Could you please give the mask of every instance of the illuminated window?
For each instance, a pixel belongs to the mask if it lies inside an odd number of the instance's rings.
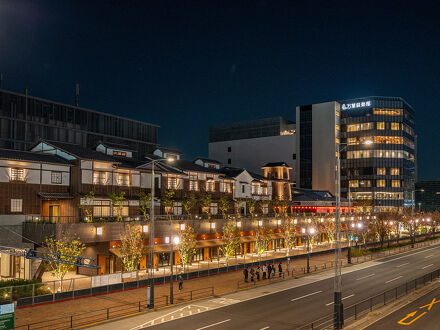
[[[335,130],[336,132],[340,131],[340,125],[336,124],[335,126]]]
[[[377,168],[377,175],[386,175],[386,169],[384,168]]]
[[[385,187],[386,185],[386,181],[384,180],[377,180],[376,182],[376,186],[379,187]]]
[[[167,184],[167,189],[177,189],[177,178],[175,177],[168,177]]]
[[[403,144],[403,137],[399,136],[375,136],[374,139],[374,143],[379,144]]]
[[[401,116],[403,112],[403,110],[401,109],[390,109],[378,108],[374,108],[373,110],[373,114],[376,115],[396,116]]]
[[[11,212],[22,212],[22,199],[11,199]]]
[[[356,188],[359,187],[359,181],[357,180],[350,180],[349,182],[349,186],[352,188]]]
[[[210,213],[213,215],[217,215],[218,213],[218,208],[217,203],[211,203],[210,208]]]
[[[347,125],[347,132],[353,132],[357,131],[368,130],[373,129],[373,123],[369,122],[368,123],[364,123]]]
[[[347,138],[347,144],[350,145],[356,145],[358,144],[357,139],[358,138],[355,137],[351,138]]]
[[[210,192],[214,192],[215,190],[215,184],[214,180],[210,179],[212,180],[207,180],[206,185],[206,191]]]
[[[190,180],[189,183],[189,190],[192,191],[198,191],[198,185],[197,176],[195,175],[190,175],[189,180]]]
[[[230,183],[228,182],[223,182],[223,192],[227,193],[231,193],[232,192],[232,188]]]
[[[180,202],[174,202],[173,205],[173,211],[174,215],[181,215],[182,213],[182,203]]]
[[[101,185],[105,185],[108,183],[108,179],[107,172],[98,171],[94,171],[93,174],[93,184]]]
[[[371,181],[369,180],[360,180],[359,183],[359,187],[371,187]]]
[[[392,122],[391,125],[391,130],[399,130],[400,128],[400,124],[398,123]]]
[[[390,170],[391,175],[400,175],[400,169],[398,168],[391,168],[391,172]]]
[[[113,155],[115,156],[119,156],[126,157],[126,152],[118,151],[113,151]]]
[[[401,187],[401,184],[400,180],[392,180],[392,187]]]
[[[10,170],[10,180],[13,181],[25,181],[24,169],[12,168]]]
[[[130,177],[128,173],[118,173],[117,176],[117,184],[120,186],[129,186],[130,184]]]
[[[111,202],[108,200],[93,200],[93,216],[96,217],[107,217],[111,215]]]
[[[385,128],[385,123],[383,122],[378,122],[376,123],[377,127],[376,126],[377,130],[384,130]]]

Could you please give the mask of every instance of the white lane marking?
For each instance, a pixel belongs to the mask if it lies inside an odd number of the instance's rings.
[[[431,264],[423,267],[421,268],[424,269],[432,266],[435,264]]]
[[[291,299],[292,302],[306,297],[317,294],[323,292],[321,291],[317,291],[297,298]]]
[[[385,282],[385,283],[389,283],[398,279],[402,278],[404,276],[399,276],[397,277],[392,279]]]
[[[435,256],[433,254],[431,255],[425,256],[425,258],[429,258]]]
[[[200,330],[215,326],[223,323],[231,321],[231,319],[226,319],[228,320],[224,320],[210,325],[199,328],[195,329],[197,330]]]
[[[340,300],[344,300],[354,296],[354,294],[352,294],[350,295],[345,297]],[[331,303],[326,304],[326,306],[329,306],[335,303],[333,302],[329,302]]]
[[[374,273],[372,274],[361,277],[355,280],[358,280],[356,281],[360,280],[370,277],[376,275]]]
[[[258,330],[265,330],[271,328],[268,326],[260,329]]]
[[[409,264],[409,262],[402,264],[395,267],[400,268],[401,267]]]

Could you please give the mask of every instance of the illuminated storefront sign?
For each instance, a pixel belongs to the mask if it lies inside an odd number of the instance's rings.
[[[367,101],[363,102],[351,103],[346,104],[342,104],[342,110],[354,109],[356,108],[367,107],[371,106],[371,101]]]

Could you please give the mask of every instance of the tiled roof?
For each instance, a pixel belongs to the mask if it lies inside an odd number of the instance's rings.
[[[194,161],[194,162],[198,160],[200,160],[207,163],[220,164],[222,163],[218,161],[213,159],[204,158],[198,157],[200,158],[196,158]]]
[[[0,149],[0,159],[19,160],[23,161],[38,162],[50,163],[68,165],[73,165],[69,161],[55,155],[48,154],[44,153],[24,151],[13,150],[9,149]]]
[[[234,178],[241,174],[241,173],[246,170],[243,168],[225,167],[224,167],[219,170],[220,172],[221,173],[226,175],[227,177]]]
[[[136,152],[136,150],[127,145],[113,143],[100,141],[95,145],[97,146],[100,144],[108,148],[120,150],[124,150],[129,151]]]
[[[51,141],[44,140],[40,140],[37,144],[41,142],[52,146],[55,148],[60,149],[69,154],[75,157],[82,159],[101,161],[109,162],[113,162],[117,163],[118,161],[109,156],[102,153],[94,150],[88,149],[79,145],[67,143]]]
[[[204,172],[208,173],[219,174],[219,171],[216,169],[204,167],[193,163],[193,162],[187,160],[179,159],[181,160],[176,160],[173,162],[168,164],[171,166],[179,169],[185,171]]]
[[[179,151],[179,150],[171,148],[163,147],[164,146],[159,146],[154,150],[159,150],[163,152],[171,153],[175,153],[181,155],[183,154]]]

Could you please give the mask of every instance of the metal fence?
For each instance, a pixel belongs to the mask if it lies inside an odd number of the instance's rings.
[[[384,291],[345,308],[344,309],[344,318],[345,322],[348,322],[357,320],[368,313],[409,294],[410,293],[440,277],[440,268],[434,271],[406,282],[405,283],[388,290]],[[330,314],[328,315],[295,329],[329,329],[333,327],[334,314]]]
[[[95,323],[109,320],[125,316],[132,315],[148,311],[148,304],[146,300],[109,307],[88,312],[75,314],[28,324],[16,325],[15,329],[27,330],[48,329],[54,330],[63,329],[68,329],[87,326]],[[214,296],[214,287],[207,287],[186,292],[173,294],[175,303],[181,303],[208,297]],[[161,308],[169,305],[169,295],[165,295],[161,297],[155,297],[155,308]]]

